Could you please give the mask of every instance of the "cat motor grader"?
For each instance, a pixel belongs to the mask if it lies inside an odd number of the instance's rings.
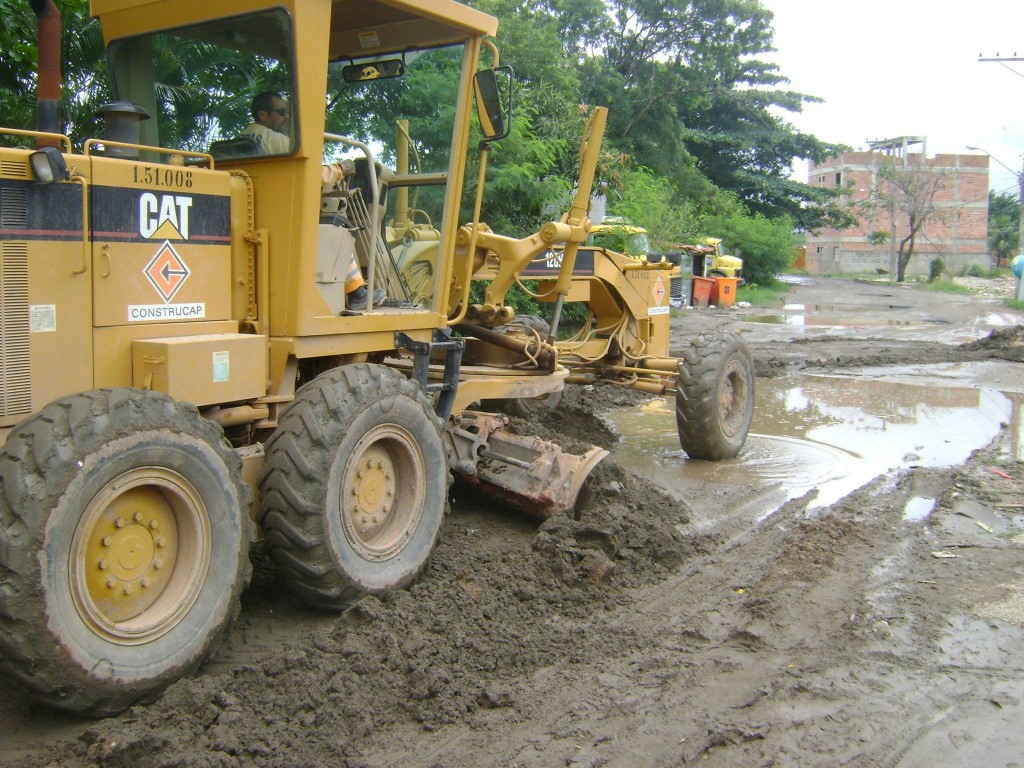
[[[736,457],[745,443],[753,415],[754,381],[752,358],[745,342],[735,331],[718,329],[700,332],[687,339],[676,338],[676,346],[683,346],[681,357],[670,357],[670,284],[680,274],[680,253],[649,251],[643,259],[600,247],[580,247],[573,258],[574,269],[568,292],[556,291],[556,279],[565,263],[564,252],[556,247],[522,271],[521,276],[537,280],[535,297],[540,301],[557,303],[552,323],[541,331],[558,348],[560,362],[570,370],[569,384],[615,386],[673,398],[679,442],[689,458],[716,461]],[[511,413],[527,413],[557,406],[561,391],[528,399],[505,400],[500,405]],[[577,301],[582,307],[583,325],[558,339],[559,306]],[[518,333],[527,336],[538,333],[536,324],[519,329]]]
[[[752,357],[743,339],[732,330],[703,331],[684,341],[682,357],[670,357],[670,285],[680,279],[683,254],[673,250],[665,254],[649,250],[645,230],[616,221],[598,231],[615,244],[626,244],[627,236],[644,234],[633,242],[633,251],[618,252],[594,237],[571,251],[558,245],[539,253],[530,263],[509,270],[510,260],[501,256],[517,243],[482,226],[476,238],[473,279],[487,284],[484,305],[469,305],[469,320],[491,326],[495,324],[494,302],[515,284],[542,303],[554,303],[552,322],[533,316],[517,316],[501,328],[507,344],[535,348],[544,341],[557,347],[560,363],[569,370],[568,384],[614,386],[674,398],[677,430],[681,446],[690,458],[716,461],[735,457],[744,446],[753,416],[754,382]],[[503,397],[486,403],[514,416],[530,416],[559,406],[563,389],[530,397]],[[437,250],[428,243],[405,251],[398,265],[413,286],[432,276]],[[566,303],[579,303],[584,323],[568,333],[559,335],[559,323]],[[566,264],[574,266],[566,287]],[[535,286],[523,282],[522,277],[536,281]],[[539,365],[536,360],[519,365]]]
[[[105,107],[106,132],[75,149],[54,118],[54,67],[40,68],[40,124],[35,130],[0,129],[0,604],[0,674],[37,702],[99,716],[154,697],[209,656],[239,610],[239,596],[250,578],[249,546],[259,529],[282,578],[299,600],[324,610],[342,610],[359,596],[407,586],[425,569],[443,519],[452,472],[540,516],[572,509],[584,478],[606,452],[596,448],[576,457],[545,441],[509,433],[504,416],[468,410],[477,401],[545,396],[562,388],[569,373],[546,340],[513,338],[489,328],[513,319],[503,293],[539,254],[558,245],[564,255],[555,290],[569,291],[574,251],[588,236],[587,202],[606,111],[596,109],[583,136],[580,191],[567,214],[526,239],[498,241],[479,220],[488,142],[505,134],[511,77],[498,68],[494,18],[450,0],[92,0],[91,11],[102,25],[115,101]],[[404,225],[402,241],[431,237],[436,255],[430,290],[413,292],[401,279],[385,225],[392,205],[411,213],[424,226]],[[287,97],[287,150],[274,155],[243,131],[251,98],[269,85]],[[393,132],[399,117],[431,147],[418,173],[402,167]],[[384,287],[388,300],[357,310],[348,307],[344,281],[354,252],[372,294]],[[482,258],[497,269],[486,304],[470,307],[468,285]],[[359,138],[326,131],[335,109],[356,115]],[[460,210],[468,169],[477,158],[479,175],[471,212]],[[44,28],[53,29],[53,0],[31,0]],[[40,38],[40,61],[54,62],[60,33]],[[475,113],[484,137],[479,154],[469,151]]]

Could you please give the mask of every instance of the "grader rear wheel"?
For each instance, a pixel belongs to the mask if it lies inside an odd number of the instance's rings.
[[[331,370],[303,387],[281,417],[279,427],[267,445],[265,473],[261,483],[261,521],[266,533],[267,545],[281,575],[303,602],[321,610],[340,611],[362,595],[406,587],[425,570],[445,513],[450,476],[441,434],[442,424],[418,386],[394,370],[378,365],[358,364]]]
[[[700,334],[680,360],[676,394],[676,419],[681,446],[690,458],[715,461],[735,457],[744,445],[753,415],[754,393],[753,363],[749,350],[740,336],[733,332],[723,332],[716,334]]]
[[[13,588],[0,591],[0,642],[3,674],[35,698],[57,708],[95,715],[115,714],[139,700],[150,698],[206,659],[239,610],[239,595],[248,582],[252,526],[247,515],[252,493],[240,478],[240,462],[216,426],[204,420],[193,407],[152,392],[120,389],[91,392],[58,400],[15,429],[0,454],[0,564]],[[3,531],[25,531],[16,541],[3,541]]]

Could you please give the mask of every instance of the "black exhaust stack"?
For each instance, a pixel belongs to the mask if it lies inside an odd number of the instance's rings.
[[[60,13],[52,0],[28,0],[38,20],[37,46],[38,50],[37,131],[60,134],[61,124],[60,100],[61,96],[61,18]],[[38,140],[38,146],[56,145],[56,141]]]

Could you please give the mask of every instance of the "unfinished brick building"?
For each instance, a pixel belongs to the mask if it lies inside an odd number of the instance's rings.
[[[986,154],[943,154],[927,157],[924,137],[907,136],[869,143],[869,151],[848,152],[810,167],[808,183],[814,186],[840,188],[843,203],[855,203],[860,220],[856,226],[844,230],[826,229],[807,236],[806,267],[809,273],[848,273],[895,274],[898,243],[908,232],[908,217],[898,206],[887,206],[880,196],[879,168],[891,164],[916,166],[941,176],[933,201],[935,211],[917,238],[913,256],[906,270],[907,275],[928,274],[931,260],[942,257],[948,272],[955,274],[971,264],[986,269],[992,267],[987,245],[989,158]],[[910,148],[918,146],[920,151],[911,153]]]

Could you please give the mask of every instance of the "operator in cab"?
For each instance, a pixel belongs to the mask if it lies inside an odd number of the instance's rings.
[[[256,137],[260,154],[271,155],[287,154],[291,152],[291,140],[289,134],[289,119],[290,113],[288,103],[280,93],[275,91],[262,91],[255,96],[250,107],[253,122],[241,131],[239,135]],[[366,309],[371,299],[354,252],[351,257],[345,283],[347,309],[357,311]],[[322,166],[322,190],[327,191],[344,182],[345,176],[354,172],[351,168],[346,169],[341,163]],[[376,306],[386,301],[386,292],[378,287],[374,292],[372,304]]]
[[[253,122],[241,131],[240,136],[253,136],[258,139],[261,154],[289,154],[291,142],[288,133],[289,111],[288,104],[279,92],[263,91],[254,98],[250,109]]]

